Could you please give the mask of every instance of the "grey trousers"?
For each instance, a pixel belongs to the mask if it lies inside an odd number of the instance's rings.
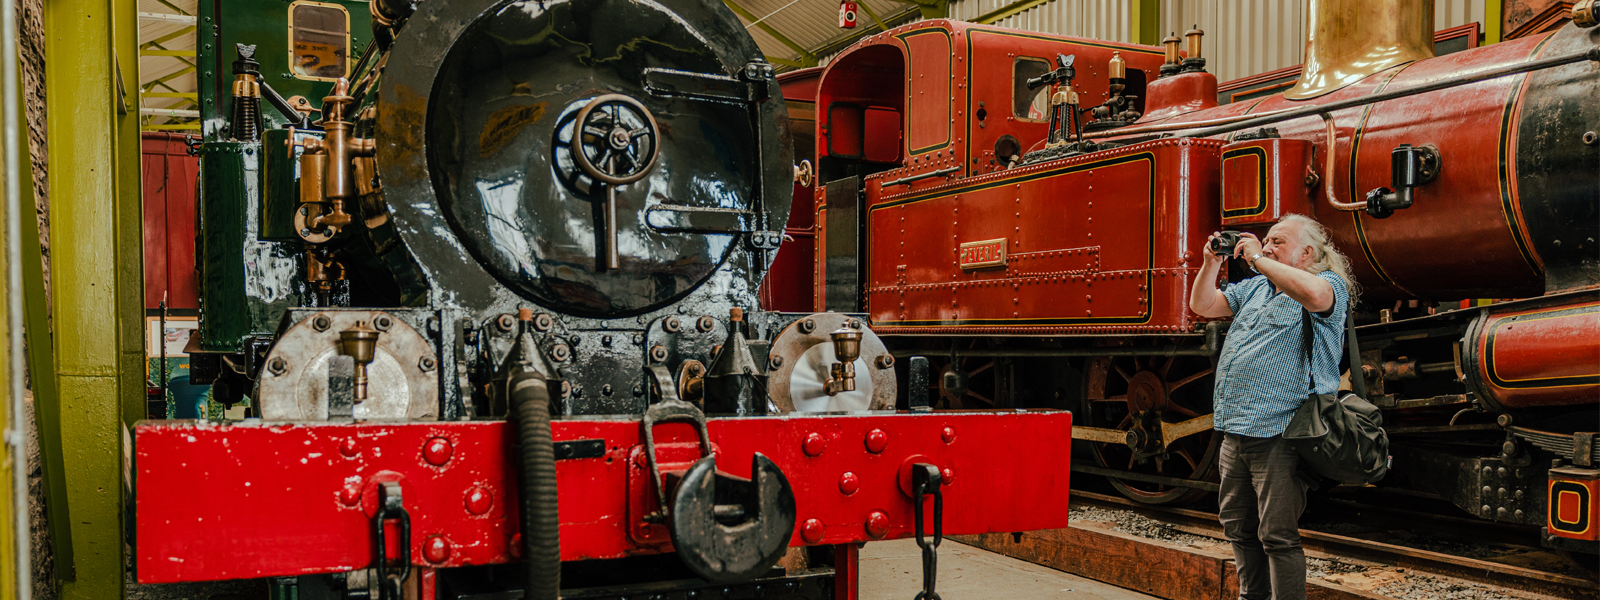
[[[1298,521],[1305,507],[1308,484],[1297,475],[1300,458],[1282,437],[1262,438],[1225,434],[1220,450],[1220,521],[1234,551],[1241,597],[1248,600],[1303,600],[1306,596],[1306,562],[1298,530]]]

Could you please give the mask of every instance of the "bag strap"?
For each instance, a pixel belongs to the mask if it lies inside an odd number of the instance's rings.
[[[1354,313],[1352,309],[1347,311],[1346,318],[1346,330],[1347,348],[1350,367],[1352,388],[1356,396],[1364,399],[1368,397],[1365,382],[1365,376],[1362,370],[1361,358],[1356,333],[1353,328]]]
[[[1311,393],[1315,393],[1314,363],[1313,350],[1313,340],[1314,334],[1309,311],[1302,306],[1302,344],[1308,370],[1308,387]]]

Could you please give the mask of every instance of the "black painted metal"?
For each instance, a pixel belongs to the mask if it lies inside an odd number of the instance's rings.
[[[661,310],[707,287],[724,293],[754,291],[771,257],[744,250],[738,235],[660,232],[646,224],[643,211],[657,204],[770,211],[776,227],[786,218],[791,197],[788,188],[757,191],[760,179],[783,181],[792,158],[782,103],[758,102],[756,119],[741,104],[651,94],[644,86],[646,67],[734,78],[759,51],[732,13],[719,2],[700,0],[636,3],[617,0],[539,5],[478,2],[422,4],[396,39],[382,75],[363,103],[377,106],[378,163],[392,214],[371,236],[387,268],[398,275],[406,301],[455,304],[481,312],[508,312],[528,300],[564,314],[596,319],[613,319]],[[566,117],[604,93],[624,94],[646,105],[662,128],[659,163],[644,180],[616,189],[621,269],[596,271],[595,214],[603,205],[600,186],[571,170],[562,142],[574,134]],[[778,94],[775,80],[764,80],[770,97]],[[713,278],[731,280],[722,285],[702,285]]]
[[[1576,63],[1530,73],[1515,142],[1516,155],[1505,160],[1515,160],[1521,210],[1533,249],[1543,262],[1547,293],[1600,285],[1600,172],[1600,146],[1583,143],[1584,133],[1600,129],[1600,122],[1593,110],[1594,99],[1600,96],[1600,73],[1592,63]],[[1600,54],[1600,29],[1561,28],[1547,43],[1546,55],[1560,56],[1583,51]]]
[[[825,303],[827,310],[837,312],[859,312],[861,308],[860,258],[863,254],[860,241],[861,214],[859,197],[860,189],[860,178],[852,176],[825,183],[827,231],[825,250]]]

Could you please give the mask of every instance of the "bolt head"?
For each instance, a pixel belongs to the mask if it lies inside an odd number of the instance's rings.
[[[808,334],[813,332],[816,328],[816,324],[814,320],[810,318],[805,318],[799,324],[799,331],[803,334]]]
[[[502,314],[497,317],[495,323],[497,328],[504,332],[510,332],[515,328],[516,322],[516,318],[510,314]]]
[[[867,534],[873,538],[882,538],[887,535],[889,527],[889,519],[886,513],[880,510],[875,510],[868,514],[865,524],[865,529]]]
[[[550,315],[545,313],[540,313],[533,318],[533,325],[535,330],[541,332],[547,331],[553,327],[554,321]]]
[[[708,332],[712,330],[714,326],[714,320],[708,316],[702,316],[697,321],[697,329],[702,332]]]
[[[664,362],[667,358],[667,351],[663,346],[657,345],[650,349],[650,360],[657,363]]]
[[[452,552],[452,545],[440,535],[431,535],[424,543],[424,555],[427,561],[433,563],[442,563],[448,560]]]
[[[812,518],[805,521],[802,525],[801,530],[802,538],[806,543],[815,544],[821,540],[825,532],[825,528],[822,522],[818,519]]]
[[[675,333],[679,331],[681,327],[681,322],[679,318],[675,316],[671,316],[663,321],[663,329],[669,333]]]
[[[325,315],[318,315],[312,319],[312,328],[319,332],[328,330],[331,326],[331,319]]]
[[[947,444],[953,443],[953,441],[956,437],[956,431],[951,427],[944,427],[941,431],[941,440]]]
[[[357,483],[348,483],[339,491],[339,498],[341,503],[346,506],[356,506],[359,502],[361,495],[361,490]]]
[[[347,437],[340,444],[340,451],[342,455],[348,458],[354,458],[360,454],[359,443],[355,437]]]
[[[941,469],[940,473],[941,477],[941,484],[946,486],[952,484],[954,479],[953,470],[947,467]]]
[[[841,475],[838,485],[840,492],[847,496],[852,495],[860,490],[860,479],[855,473],[847,471]]]
[[[268,369],[271,374],[276,375],[282,375],[287,369],[287,362],[281,357],[271,359],[268,364]]]
[[[473,486],[466,491],[464,498],[464,505],[467,512],[473,515],[483,515],[489,512],[493,505],[493,499],[488,490],[481,486]]]
[[[802,449],[807,456],[816,457],[823,453],[826,447],[826,440],[820,433],[812,432],[807,435],[802,444]]]
[[[877,454],[881,453],[886,449],[888,442],[888,436],[886,432],[880,429],[872,429],[865,437],[864,443],[866,448],[870,453]]]
[[[780,355],[772,355],[769,359],[769,370],[775,371],[781,368],[784,363],[784,358]]]
[[[422,371],[427,372],[433,371],[437,366],[435,358],[430,357],[422,357],[419,361],[419,367]]]
[[[556,343],[551,349],[551,358],[558,362],[563,362],[571,357],[571,351],[569,346],[563,343]]]
[[[391,317],[384,315],[380,315],[374,319],[373,323],[375,328],[380,331],[387,331],[392,327],[393,321]]]
[[[602,386],[601,392],[603,396],[611,396],[613,392],[613,388],[610,384],[606,384]]]
[[[453,447],[451,443],[448,439],[441,437],[433,437],[426,442],[424,448],[424,457],[427,462],[435,466],[443,466],[451,459],[453,452]]]

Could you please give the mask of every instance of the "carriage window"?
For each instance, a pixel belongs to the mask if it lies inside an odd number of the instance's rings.
[[[290,36],[292,42],[290,63],[294,76],[301,79],[318,80],[334,80],[348,75],[348,50],[350,45],[349,18],[345,8],[339,5],[306,1],[291,3]]]
[[[1027,81],[1051,70],[1048,62],[1042,59],[1025,57],[1019,57],[1014,61],[1013,80],[1013,116],[1019,120],[1028,121],[1045,121],[1048,115],[1049,86],[1043,86],[1034,90],[1027,89]]]

